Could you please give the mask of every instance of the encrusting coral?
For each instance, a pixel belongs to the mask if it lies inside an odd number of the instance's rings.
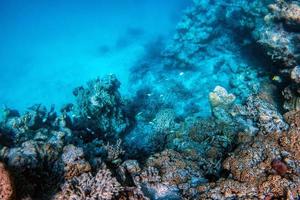
[[[3,200],[14,200],[15,198],[15,189],[13,184],[13,180],[11,175],[7,168],[6,167],[3,163],[0,163],[0,199]]]
[[[298,199],[300,195],[300,132],[298,127],[293,124],[296,117],[299,116],[299,112],[295,113],[288,113],[286,116],[287,122],[292,125],[289,130],[282,133],[275,132],[271,134],[267,135],[260,133],[251,141],[240,145],[223,163],[224,169],[228,170],[230,174],[227,179],[221,179],[216,182],[199,188],[203,192],[202,199],[226,199],[230,198],[249,199],[283,198],[285,197],[289,199]]]

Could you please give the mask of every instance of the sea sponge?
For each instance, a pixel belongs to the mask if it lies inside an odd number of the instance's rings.
[[[10,174],[3,163],[0,163],[0,199],[3,200],[13,200],[15,196],[15,192],[12,179]]]

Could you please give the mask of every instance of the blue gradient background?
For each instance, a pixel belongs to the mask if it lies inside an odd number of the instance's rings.
[[[77,86],[83,84],[88,80],[109,73],[116,73],[122,84],[122,91],[126,90],[129,69],[133,63],[147,52],[145,44],[159,37],[171,38],[183,11],[191,2],[186,0],[89,0],[85,1],[73,0],[14,0],[6,1],[2,0],[0,6],[0,104],[22,110],[35,103],[42,103],[48,106],[53,103],[59,106],[64,103],[72,101],[72,89]]]

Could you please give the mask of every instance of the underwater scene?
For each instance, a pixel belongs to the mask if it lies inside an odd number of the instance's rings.
[[[0,5],[0,168],[0,200],[207,200],[300,200],[300,0],[84,0],[1,0]]]

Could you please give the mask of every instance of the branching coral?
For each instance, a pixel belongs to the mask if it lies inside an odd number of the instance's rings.
[[[70,179],[83,173],[85,173],[91,171],[91,167],[89,163],[84,159],[84,153],[82,148],[75,147],[74,145],[68,145],[64,147],[62,157],[62,162],[63,160],[65,167],[64,165],[65,177],[66,179]]]
[[[117,164],[121,162],[121,158],[120,157],[126,152],[122,149],[121,142],[122,144],[122,140],[120,139],[118,139],[116,144],[114,145],[110,145],[108,142],[108,144],[104,146],[105,151],[106,149],[107,155],[107,161],[112,163]]]
[[[249,199],[259,198],[257,199],[272,198],[285,198],[296,199],[300,197],[300,171],[299,166],[300,160],[299,131],[297,127],[291,126],[290,130],[282,133],[282,134],[275,133],[267,135],[260,134],[251,141],[241,145],[223,162],[223,167],[229,171],[230,175],[228,179],[221,179],[217,182],[198,189],[206,193],[202,195],[202,199],[223,199],[230,198]],[[291,124],[299,113],[289,113],[288,122]]]

